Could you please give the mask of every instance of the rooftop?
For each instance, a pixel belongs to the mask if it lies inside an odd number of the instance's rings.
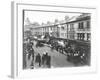
[[[45,24],[44,23],[40,25],[32,24],[32,23],[25,25],[24,29],[25,27],[26,29],[29,28],[35,28],[46,27],[53,26],[66,24],[75,22],[79,21],[88,20],[91,18],[90,15],[91,14],[83,14],[79,16],[73,16],[73,17],[68,19],[67,21],[63,20],[57,21],[59,22],[49,22]]]

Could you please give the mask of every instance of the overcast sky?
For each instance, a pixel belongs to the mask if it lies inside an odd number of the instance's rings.
[[[60,20],[64,20],[64,18],[66,15],[70,17],[75,16],[79,16],[81,14],[79,13],[65,13],[51,12],[47,12],[33,11],[25,11],[25,21],[28,17],[30,21],[30,22],[34,23],[32,22],[38,22],[39,24],[43,23],[47,23],[47,21],[54,22],[56,18],[57,19]]]

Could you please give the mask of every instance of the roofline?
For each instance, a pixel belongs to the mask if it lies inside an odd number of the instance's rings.
[[[61,25],[65,24],[74,23],[79,21],[90,20],[90,18],[86,19],[76,20],[73,21],[62,23],[50,25],[42,26],[33,27],[36,28],[40,28],[53,26]]]

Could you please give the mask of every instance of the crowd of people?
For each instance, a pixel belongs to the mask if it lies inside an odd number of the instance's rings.
[[[68,61],[74,63],[75,65],[78,64],[86,65],[90,65],[90,47],[88,46],[79,45],[75,43],[69,42],[67,41],[69,40],[63,40],[51,39],[53,40],[49,40],[49,42],[45,44],[51,45],[50,46],[52,53],[54,49],[55,50],[60,53],[65,55],[67,60]],[[29,61],[31,59],[31,68],[34,68],[34,64],[36,64],[40,67],[43,66],[41,67],[46,67],[50,68],[51,66],[51,56],[47,54],[49,53],[45,52],[43,53],[45,54],[39,54],[41,53],[36,54],[36,52],[35,52],[33,47],[34,45],[34,43],[30,40],[31,41],[27,41],[27,42],[23,44],[24,49],[23,47],[23,54],[24,52],[23,57],[23,68],[26,68],[27,64],[26,66],[27,60],[26,62],[26,57],[27,55]],[[39,44],[42,44],[43,46],[44,42],[43,43],[39,41],[36,42],[38,43],[34,46],[37,48],[42,46]],[[31,55],[32,56],[32,60],[31,57]],[[37,55],[34,55],[35,54]]]
[[[60,42],[61,40],[52,40],[50,42],[52,52],[54,50],[55,50],[62,54],[66,55],[67,57],[67,61],[69,61],[75,64],[75,65],[78,64],[86,65],[90,65],[90,47],[86,45],[85,46],[81,45],[78,44],[80,43],[77,43],[73,42],[75,43],[69,42],[66,40],[66,41],[62,40],[62,41],[63,41],[64,45],[59,44],[58,41]]]
[[[51,67],[51,56],[47,54],[49,53],[46,52],[45,51],[43,55],[40,55],[40,53],[37,54],[37,52],[35,52],[33,45],[34,47],[34,43],[31,41],[27,41],[27,42],[23,44],[23,67],[24,69],[27,68],[27,63],[26,56],[28,60],[31,60],[31,65],[30,63],[31,69],[33,69],[35,64],[37,64],[40,68],[41,66],[49,68]],[[36,45],[35,45],[36,47],[38,46]]]
[[[35,62],[38,63],[39,67],[42,67],[40,66],[50,68],[51,66],[51,56],[49,56],[47,52],[42,55],[42,56],[38,53],[36,56]]]
[[[23,46],[23,68],[26,68],[27,67],[27,63],[26,58],[27,56],[29,61],[30,60],[32,55],[31,65],[33,69],[34,63],[33,64],[34,58],[34,54],[33,43],[31,42],[27,42],[29,43],[24,43]]]

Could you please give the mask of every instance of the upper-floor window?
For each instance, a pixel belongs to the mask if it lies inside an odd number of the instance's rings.
[[[61,36],[64,37],[64,33],[61,33]]]
[[[52,30],[52,27],[50,27],[50,30]]]
[[[90,26],[90,21],[85,22],[88,24],[86,25],[89,30]]]
[[[64,30],[64,26],[62,26],[61,29]]]
[[[70,31],[74,31],[74,24],[70,24]]]
[[[81,21],[78,25],[79,30],[80,29],[84,29],[84,23],[82,22]]]
[[[61,30],[65,30],[65,25],[61,25]]]

